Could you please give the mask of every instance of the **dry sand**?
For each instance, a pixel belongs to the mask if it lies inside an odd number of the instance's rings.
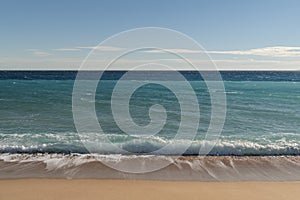
[[[233,200],[237,199],[239,200],[268,199],[272,200],[283,199],[300,199],[300,182],[179,182],[128,180],[112,180],[90,179],[75,179],[71,180],[61,179],[10,179],[6,180],[0,180],[0,199],[10,200],[11,199],[45,200],[49,199],[70,200],[86,199],[87,200],[94,199],[109,200],[114,199],[118,200],[135,199],[152,199],[150,200],[169,199],[175,200],[180,199],[190,200],[197,199],[209,199],[207,200],[220,199],[224,200],[228,199]]]

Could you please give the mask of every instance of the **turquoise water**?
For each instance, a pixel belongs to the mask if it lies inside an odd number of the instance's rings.
[[[239,80],[224,80],[227,100],[227,113],[224,127],[218,142],[210,153],[212,155],[300,155],[300,82],[288,80],[275,81],[263,80],[258,81],[254,80],[247,81]],[[72,95],[74,80],[54,80],[43,80],[39,79],[27,80],[15,78],[0,79],[0,152],[27,153],[41,152],[58,153],[88,153],[83,145],[74,125],[72,111]],[[117,81],[113,80],[103,80],[98,87],[95,101],[88,102],[96,105],[96,111],[99,122],[105,133],[104,137],[108,137],[112,143],[134,154],[145,153],[149,154],[171,142],[179,146],[188,141],[176,141],[172,140],[177,132],[180,122],[180,107],[175,95],[169,90],[159,85],[150,83],[138,89],[133,95],[130,102],[130,113],[135,123],[144,126],[151,122],[148,114],[150,105],[159,104],[164,106],[167,111],[167,120],[163,129],[157,134],[148,138],[142,138],[125,134],[116,124],[111,113],[110,101],[112,91]],[[202,80],[193,80],[189,82],[197,94],[200,111],[201,111],[199,129],[196,136],[186,154],[198,154],[203,141],[210,121],[211,113],[210,97],[206,86]],[[97,153],[109,154],[114,153],[120,153],[109,148],[103,141],[103,146]],[[82,101],[88,100],[92,92],[86,91],[86,98],[82,97]],[[168,154],[177,154],[176,149],[165,153]],[[90,133],[84,140],[93,140]],[[173,82],[176,86],[180,87],[180,82]],[[188,127],[193,124],[184,124]]]

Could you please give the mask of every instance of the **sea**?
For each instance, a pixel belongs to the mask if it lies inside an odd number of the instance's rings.
[[[212,91],[207,87],[207,83],[198,71],[169,72],[165,71],[146,72],[137,71],[131,80],[126,80],[127,85],[133,84],[141,80],[144,84],[133,92],[129,102],[128,108],[131,120],[141,128],[134,134],[127,134],[115,120],[112,108],[112,95],[116,86],[126,71],[107,71],[103,73],[95,92],[87,90],[79,99],[87,105],[94,105],[97,120],[102,129],[101,133],[95,132],[79,133],[75,124],[72,100],[77,71],[0,71],[0,178],[33,178],[37,177],[72,178],[108,178],[215,181],[246,181],[253,180],[274,181],[300,180],[300,71],[220,71],[225,91]],[[226,114],[223,127],[215,142],[205,140],[212,118],[212,94],[222,92],[226,98]],[[199,116],[194,116],[196,112],[181,112],[183,105],[171,89],[159,84],[150,82],[154,79],[167,82],[178,89],[179,94],[188,97],[185,90],[180,90],[183,80],[173,80],[173,73],[180,73],[191,87],[198,102],[195,106],[188,101],[183,102],[200,110]],[[151,116],[148,111],[154,104],[164,107],[165,120],[161,129],[155,134],[139,131],[151,123]],[[167,159],[170,164],[162,169],[145,173],[132,173],[132,171],[122,171],[106,166],[107,161],[127,166],[125,168],[142,169],[148,164],[165,162]],[[175,137],[182,125],[188,139]],[[93,71],[87,71],[83,81],[93,81]],[[200,150],[203,145],[212,145],[211,150],[204,155]],[[96,143],[97,148],[87,148],[86,143]],[[192,138],[187,136],[196,126],[196,131]],[[163,151],[157,151],[170,144],[173,146]],[[199,117],[199,124],[192,123],[195,117]],[[191,117],[182,124],[181,120]],[[188,146],[182,152],[182,146]]]

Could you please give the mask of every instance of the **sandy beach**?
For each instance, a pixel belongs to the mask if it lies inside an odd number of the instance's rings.
[[[228,199],[232,200],[236,199],[240,200],[265,199],[276,200],[283,199],[287,199],[291,200],[300,198],[299,190],[300,186],[300,182],[182,182],[152,181],[130,180],[112,180],[90,179],[75,179],[71,180],[63,179],[9,179],[5,180],[0,180],[0,199],[12,200],[17,199],[32,200],[39,199],[58,199],[62,200],[69,199],[74,200],[85,199],[89,200],[96,199],[106,199],[110,200],[117,199],[170,199],[174,200],[181,199],[187,199],[191,200],[196,199],[220,199],[224,200]]]

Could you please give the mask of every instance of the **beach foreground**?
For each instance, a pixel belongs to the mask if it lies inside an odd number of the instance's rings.
[[[7,180],[0,180],[0,199],[28,199],[32,200],[37,199],[58,199],[62,200],[67,199],[77,200],[78,199],[139,199],[187,199],[191,200],[196,199],[218,199],[229,200],[240,199],[246,200],[255,199],[270,199],[274,200],[285,199],[299,199],[300,195],[299,190],[300,186],[300,182],[189,182],[179,181],[181,182],[157,181],[127,180],[112,180],[90,179],[75,179],[71,180],[63,179],[11,179]]]

